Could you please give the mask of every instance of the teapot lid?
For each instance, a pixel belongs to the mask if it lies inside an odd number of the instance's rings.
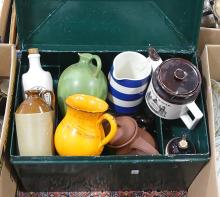
[[[180,58],[172,58],[163,62],[160,66],[158,71],[157,80],[161,86],[168,94],[173,95],[179,97],[187,97],[192,96],[196,94],[200,91],[201,81],[201,76],[198,70],[190,61]]]

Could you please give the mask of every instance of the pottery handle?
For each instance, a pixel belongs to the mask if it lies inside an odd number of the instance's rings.
[[[105,145],[115,136],[117,129],[117,124],[115,118],[111,115],[107,113],[103,114],[99,119],[98,122],[99,126],[102,126],[102,122],[103,120],[107,120],[110,124],[111,129],[110,130],[109,134],[100,142],[99,148]]]
[[[101,70],[102,64],[100,57],[96,55],[92,55],[92,57],[90,61],[92,61],[94,59],[96,61],[97,67],[96,71],[94,75],[96,78]]]
[[[47,103],[46,94],[49,94],[50,96],[50,102],[51,100],[50,105],[54,111],[55,107],[55,96],[53,91],[48,90],[45,90],[41,91],[40,95]]]
[[[203,116],[203,114],[199,108],[196,104],[197,103],[193,102],[186,105],[186,106],[189,111],[190,111],[193,116],[192,118],[188,113],[188,111],[187,111],[182,115],[180,117],[181,119],[187,127],[188,129],[193,130],[198,123],[199,121]]]

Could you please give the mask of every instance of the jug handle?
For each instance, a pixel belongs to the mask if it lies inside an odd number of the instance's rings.
[[[92,55],[90,62],[92,62],[93,58],[96,62],[97,66],[96,65],[97,68],[95,74],[94,75],[96,78],[101,70],[102,64],[100,57],[96,55]]]
[[[40,92],[40,97],[42,97],[46,102],[45,96],[48,92],[50,94],[50,98],[51,102],[50,105],[54,111],[55,107],[55,96],[53,91],[48,90],[44,90]]]
[[[111,129],[110,130],[109,134],[101,141],[98,148],[100,148],[105,145],[115,136],[117,129],[117,124],[115,118],[111,115],[107,113],[104,114],[99,118],[98,123],[97,121],[99,127],[102,126],[102,122],[103,120],[107,120],[110,124]]]

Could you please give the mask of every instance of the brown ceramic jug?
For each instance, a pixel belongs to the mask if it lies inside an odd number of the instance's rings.
[[[53,154],[54,150],[53,140],[54,122],[54,108],[55,98],[53,92],[47,90],[43,91],[39,90],[29,90],[24,93],[28,96],[20,105],[17,109],[15,114],[16,130],[18,142],[19,154],[22,156],[48,156]],[[45,98],[49,93],[50,96],[51,106],[46,103]]]
[[[139,128],[136,121],[132,118],[128,116],[121,116],[116,118],[116,120],[118,128],[116,135],[110,142],[108,145],[109,147],[114,149],[116,150],[116,154],[121,155],[158,155],[159,153],[156,148],[156,144],[154,139],[149,132],[148,132],[143,129]]]

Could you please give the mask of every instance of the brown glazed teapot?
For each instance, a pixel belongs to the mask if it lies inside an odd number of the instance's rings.
[[[201,76],[199,71],[196,66],[189,61],[181,58],[170,58],[159,65],[153,73],[152,76],[151,81],[146,93],[145,99],[149,109],[156,115],[162,118],[167,119],[181,119],[187,127],[189,129],[194,129],[194,128],[203,116],[202,112],[196,104],[195,100],[200,92],[201,86]],[[188,114],[189,110],[192,114],[193,118]]]

